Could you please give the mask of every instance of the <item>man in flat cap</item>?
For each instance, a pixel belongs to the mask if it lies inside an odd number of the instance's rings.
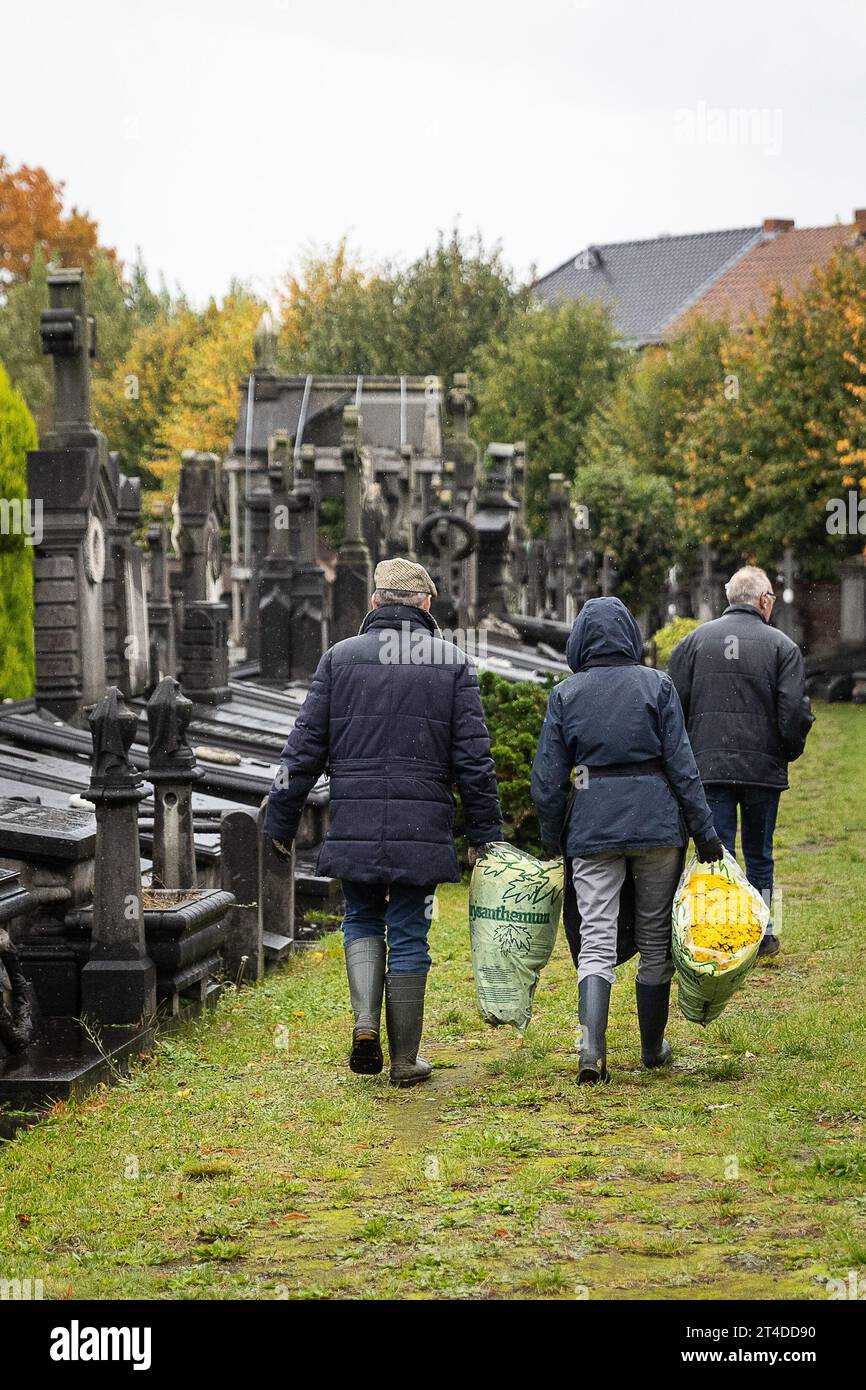
[[[357,636],[337,643],[321,659],[307,697],[285,747],[268,804],[264,830],[280,850],[293,841],[309,790],[326,768],[330,776],[330,824],[317,870],[341,878],[346,905],[343,931],[354,1027],[349,1067],[358,1073],[379,1073],[383,1066],[379,1021],[384,992],[392,1084],[409,1087],[429,1078],[431,1065],[417,1054],[422,1034],[426,979],[430,964],[427,939],[436,884],[460,879],[453,830],[453,783],[461,795],[471,859],[483,845],[503,837],[495,771],[474,666],[457,646],[444,640],[429,611],[436,588],[423,566],[397,557],[377,564],[371,606]]]

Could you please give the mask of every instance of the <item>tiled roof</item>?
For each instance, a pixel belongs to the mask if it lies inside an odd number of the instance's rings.
[[[856,245],[860,255],[866,254],[863,242],[857,241],[857,226],[839,224],[835,226],[785,230],[762,240],[722,274],[691,307],[690,312],[713,318],[724,317],[736,325],[753,311],[760,315],[768,308],[772,286],[779,283],[786,292],[805,284],[816,266],[825,264],[837,248],[845,244]],[[681,317],[670,326],[675,331],[681,324]]]
[[[715,232],[659,237],[653,239],[593,246],[536,281],[534,288],[540,299],[551,304],[583,296],[610,305],[615,332],[621,341],[635,345],[659,341],[670,323],[681,315],[761,239],[762,229],[758,226]]]

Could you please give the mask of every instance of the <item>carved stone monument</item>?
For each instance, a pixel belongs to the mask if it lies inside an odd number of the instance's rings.
[[[89,715],[93,744],[92,776],[86,798],[94,803],[96,815],[96,844],[92,938],[89,959],[81,974],[82,1013],[102,1025],[132,1025],[150,1020],[156,1008],[155,970],[145,948],[138,826],[138,804],[147,795],[142,775],[133,768],[128,755],[137,729],[137,716],[125,707],[121,692],[113,686]]]
[[[372,570],[370,553],[363,534],[362,462],[359,449],[361,420],[356,406],[346,405],[343,412],[343,433],[341,443],[341,458],[343,466],[344,536],[339,549],[333,595],[333,618],[331,636],[333,642],[356,635],[368,609],[372,587]]]

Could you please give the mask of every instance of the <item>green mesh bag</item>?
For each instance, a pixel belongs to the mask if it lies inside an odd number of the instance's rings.
[[[563,892],[563,861],[544,863],[503,842],[495,844],[475,865],[471,878],[469,904],[471,952],[479,1008],[484,1020],[493,1025],[511,1024],[522,1035],[531,1018],[533,997],[540,973],[552,954],[561,912]]]
[[[692,879],[710,874],[727,879],[733,891],[745,895],[764,932],[771,911],[755,888],[749,883],[735,858],[725,851],[724,859],[710,864],[701,864],[694,855],[687,862],[675,893],[672,917],[672,947],[678,982],[679,1007],[685,1018],[695,1023],[706,1024],[718,1018],[755,963],[760,945],[760,935],[754,942],[728,954],[720,952],[712,959],[696,960],[689,939],[692,920]]]

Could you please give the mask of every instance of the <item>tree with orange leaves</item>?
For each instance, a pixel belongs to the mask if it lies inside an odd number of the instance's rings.
[[[0,283],[18,282],[28,279],[36,251],[65,264],[89,269],[98,247],[98,225],[86,214],[74,207],[64,211],[64,183],[54,183],[43,168],[23,165],[14,170],[4,156],[0,154]]]

